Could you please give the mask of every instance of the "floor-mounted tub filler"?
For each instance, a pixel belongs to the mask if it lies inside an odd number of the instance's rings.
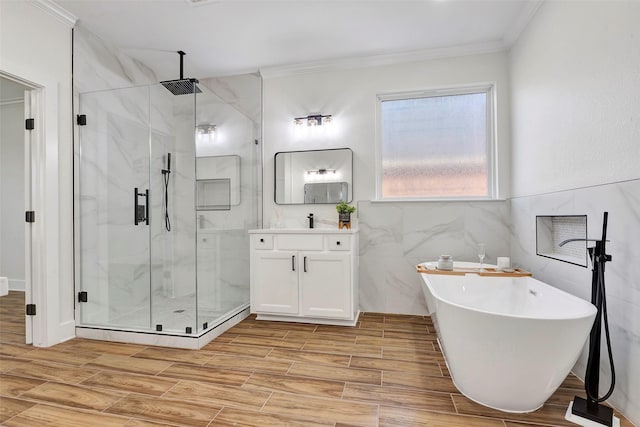
[[[531,412],[541,407],[560,385],[573,367],[585,343],[596,314],[596,308],[588,302],[530,277],[489,277],[471,273],[461,275],[429,274],[436,271],[436,263],[419,264],[428,311],[434,322],[440,346],[444,354],[453,381],[460,392],[477,403],[506,412]],[[454,262],[454,270],[479,268],[477,263]]]

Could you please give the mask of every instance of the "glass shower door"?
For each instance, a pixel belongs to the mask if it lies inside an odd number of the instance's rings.
[[[151,247],[151,326],[153,330],[169,334],[194,335],[198,332],[196,307],[195,226],[194,210],[195,198],[194,187],[195,159],[194,138],[196,93],[175,95],[162,85],[149,86],[150,106],[150,147],[151,223],[149,227]]]
[[[129,88],[79,94],[79,113],[85,117],[86,125],[79,126],[79,164],[78,177],[79,217],[79,282],[79,316],[81,324],[147,330],[151,328],[150,255],[149,210],[150,188],[149,169],[149,87],[135,87]]]

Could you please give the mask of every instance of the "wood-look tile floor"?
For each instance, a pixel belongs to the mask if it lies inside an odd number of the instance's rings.
[[[257,321],[252,315],[199,351],[174,349],[76,339],[48,348],[36,348],[24,344],[24,303],[22,293],[13,292],[0,299],[0,424],[8,426],[257,426],[346,426],[515,427],[574,426],[563,419],[567,404],[574,394],[583,395],[581,382],[572,374],[540,410],[527,414],[510,414],[489,409],[472,402],[457,391],[450,378],[429,317],[363,313],[355,328],[304,324]],[[623,427],[633,426],[623,418]]]

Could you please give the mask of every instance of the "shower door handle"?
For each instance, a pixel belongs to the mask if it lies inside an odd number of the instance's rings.
[[[149,225],[149,189],[146,189],[145,194],[145,221],[146,225]]]
[[[139,193],[137,186],[134,190],[134,225],[139,225],[139,223],[144,222],[147,226],[149,223],[149,192],[148,188],[144,193]],[[145,199],[145,204],[141,205],[139,202],[139,197],[144,195]]]

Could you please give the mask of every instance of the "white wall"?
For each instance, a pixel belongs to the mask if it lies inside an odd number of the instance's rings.
[[[513,233],[511,247],[514,262],[532,271],[539,279],[588,300],[591,287],[591,272],[587,269],[535,255],[535,215],[587,214],[588,237],[600,238],[603,212],[609,211],[608,250],[613,258],[606,268],[607,301],[617,381],[616,388],[610,402],[636,424],[640,423],[640,256],[640,124],[637,117],[640,110],[640,2],[545,2],[513,48],[511,54],[513,153],[513,192],[516,197],[511,200]],[[601,396],[608,388],[611,377],[603,348],[601,370]],[[585,377],[586,350],[573,370],[578,376]]]
[[[296,207],[275,205],[273,198],[274,156],[276,152],[348,147],[354,151],[354,200],[371,200],[375,198],[376,95],[382,93],[408,91],[455,86],[483,82],[494,82],[496,86],[498,113],[498,126],[497,133],[500,173],[499,184],[501,197],[508,197],[510,177],[509,108],[507,57],[505,53],[495,53],[375,67],[320,72],[284,77],[264,78],[264,150],[265,226],[271,226],[277,211],[283,216],[304,225],[305,213],[311,207],[322,220],[335,220],[335,210],[333,206],[308,206]],[[330,135],[320,134],[306,138],[297,136],[294,131],[293,118],[319,112],[323,114],[331,114],[334,118],[333,129]]]
[[[371,203],[375,196],[376,94],[420,90],[488,82],[495,83],[497,102],[497,132],[500,197],[509,196],[510,166],[508,71],[507,53],[494,53],[357,69],[325,71],[282,77],[264,78],[264,227],[306,227],[308,213],[314,212],[317,227],[337,227],[337,215],[334,205],[275,205],[274,200],[274,156],[276,152],[348,147],[352,149],[354,158],[353,199],[358,208],[353,223],[360,226],[360,298],[362,310],[426,315],[426,309],[414,263],[436,258],[439,254],[450,253],[458,260],[476,260],[475,247],[478,242],[487,243],[489,261],[509,253],[509,207],[506,201],[469,202]],[[292,119],[312,113],[332,114],[334,118],[332,132],[304,138],[296,135]]]
[[[512,82],[512,123],[514,144],[513,149],[513,196],[522,196],[640,178],[640,155],[638,111],[640,111],[640,81],[638,77],[640,52],[638,16],[640,12],[640,3],[633,1],[611,2],[551,2],[543,6],[511,52]]]
[[[33,319],[40,327],[34,328],[34,345],[39,346],[51,345],[74,336],[72,225],[72,140],[71,81],[71,22],[46,11],[36,2],[15,2],[1,1],[0,9],[0,70],[31,82],[34,86],[43,88],[45,122],[35,126],[44,126],[43,159],[44,169],[38,172],[41,198],[36,203],[38,239],[45,247],[41,261],[43,266],[42,276],[38,285],[39,293],[34,293],[34,301],[38,307],[38,315]]]
[[[24,101],[5,104],[0,104],[0,265],[0,276],[8,277],[10,290],[24,290],[25,270],[25,252],[24,191]]]

